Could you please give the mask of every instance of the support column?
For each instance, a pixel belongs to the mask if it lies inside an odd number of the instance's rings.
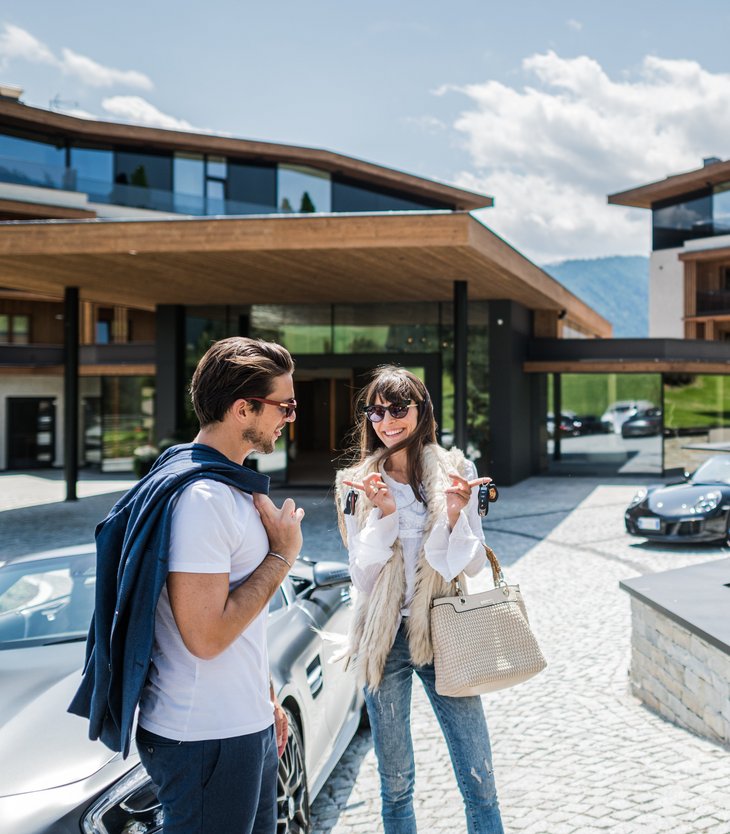
[[[525,374],[523,367],[533,330],[532,311],[511,300],[494,300],[489,303],[490,317],[489,334],[490,400],[490,457],[488,473],[498,484],[509,485],[539,472],[544,454],[544,443],[540,437],[547,407],[544,379],[541,374]]]
[[[467,443],[467,350],[468,328],[468,290],[466,281],[453,281],[454,336],[454,443],[460,449],[465,450]]]
[[[155,433],[157,441],[171,437],[179,438],[179,434],[183,427],[186,391],[185,356],[185,307],[181,305],[158,305],[156,309],[156,374],[155,397]]]
[[[79,418],[79,291],[77,287],[66,287],[64,297],[64,464],[66,487],[66,501],[77,501]]]
[[[560,426],[561,422],[562,406],[561,373],[553,373],[553,402],[554,430],[553,441],[554,439],[553,460],[556,461],[561,460],[561,433]]]

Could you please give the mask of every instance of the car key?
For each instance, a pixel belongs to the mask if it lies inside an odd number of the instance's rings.
[[[352,488],[347,494],[345,499],[343,511],[345,515],[353,515],[354,513],[357,500],[358,496],[356,491]]]
[[[494,502],[498,499],[499,495],[496,485],[492,482],[485,484],[481,484],[478,489],[478,512],[481,517],[486,517],[489,510],[489,504]]]

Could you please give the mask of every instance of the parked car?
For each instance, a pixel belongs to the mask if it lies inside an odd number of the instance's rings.
[[[638,491],[625,512],[626,531],[631,535],[668,542],[715,542],[727,540],[730,528],[730,455],[722,454],[710,458],[682,482],[668,485],[660,484],[651,485]]]
[[[0,818],[2,830],[16,834],[130,834],[160,832],[162,815],[154,786],[138,758],[135,746],[126,760],[100,743],[88,739],[88,722],[65,711],[79,683],[84,658],[86,633],[94,605],[95,553],[93,545],[39,553],[0,564]],[[310,832],[310,804],[345,750],[361,721],[362,696],[354,675],[347,674],[342,663],[327,664],[336,646],[322,638],[321,631],[345,633],[351,616],[348,567],[340,562],[309,563],[300,559],[271,602],[268,630],[270,665],[278,697],[288,715],[291,732],[279,765],[277,834]]]
[[[587,435],[599,433],[604,433],[606,430],[606,426],[602,423],[600,418],[593,414],[589,414],[585,415],[576,415],[576,423],[579,423],[580,435]]]
[[[562,437],[573,436],[578,436],[581,432],[581,423],[574,411],[562,411],[560,417],[560,431]],[[548,412],[546,421],[548,437],[553,439],[555,432],[555,418],[553,412]]]
[[[654,408],[654,403],[644,400],[625,400],[615,402],[608,406],[601,418],[601,422],[605,425],[606,431],[620,433],[622,425],[626,420],[634,416],[641,411]]]
[[[658,408],[651,408],[639,412],[635,415],[627,419],[621,426],[621,433],[623,438],[654,436],[660,434],[662,430],[662,411]]]

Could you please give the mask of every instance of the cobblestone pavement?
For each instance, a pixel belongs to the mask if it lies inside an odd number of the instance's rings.
[[[503,490],[485,525],[488,541],[500,556],[509,581],[522,585],[532,622],[550,666],[533,681],[483,698],[491,733],[495,772],[507,834],[660,834],[730,834],[730,752],[664,721],[642,706],[628,689],[630,633],[629,599],[618,587],[619,579],[728,556],[720,547],[673,548],[649,546],[624,534],[622,514],[639,480],[537,477]],[[128,483],[124,481],[85,475],[79,490],[82,500],[64,505],[58,473],[19,475],[0,474],[0,557],[90,541],[94,526]],[[379,821],[379,785],[369,732],[359,732],[313,805],[314,834],[377,834],[383,830]],[[465,831],[462,807],[443,739],[419,683],[414,684],[413,729],[417,771],[416,804],[420,832],[458,834]],[[301,490],[294,498],[305,507],[305,551],[342,559],[330,495]]]

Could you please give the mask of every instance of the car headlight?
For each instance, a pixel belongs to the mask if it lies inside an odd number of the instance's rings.
[[[143,766],[140,763],[102,795],[83,817],[83,829],[86,834],[150,834],[161,831],[163,816],[162,808],[157,798],[155,786]]]
[[[699,513],[709,512],[717,508],[722,499],[722,493],[718,491],[711,491],[703,495],[700,495],[693,508],[694,512]]]
[[[630,503],[629,507],[634,507],[642,503],[647,496],[648,493],[646,488],[640,488],[636,493],[632,499]]]

